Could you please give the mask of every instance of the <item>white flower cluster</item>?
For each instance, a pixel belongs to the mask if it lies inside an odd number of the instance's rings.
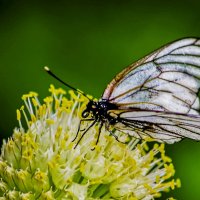
[[[75,95],[71,90],[69,93],[69,98],[65,98],[65,92],[61,89],[56,89],[51,84],[50,88],[51,96],[45,98],[44,103],[40,103],[36,93],[32,92],[22,97],[25,105],[19,110],[17,110],[17,118],[19,122],[19,128],[14,130],[13,137],[4,142],[1,153],[0,160],[0,200],[80,200],[114,199],[145,200],[150,200],[160,196],[161,192],[181,186],[179,180],[170,179],[174,174],[174,169],[170,158],[165,155],[164,145],[155,144],[150,150],[145,141],[138,143],[136,139],[131,139],[127,145],[118,142],[103,129],[100,140],[97,146],[92,150],[98,127],[91,128],[74,150],[74,147],[76,143],[72,141],[76,134],[80,119],[80,114],[87,103],[87,98]],[[24,128],[26,122],[28,128]],[[87,126],[87,122],[83,125]]]

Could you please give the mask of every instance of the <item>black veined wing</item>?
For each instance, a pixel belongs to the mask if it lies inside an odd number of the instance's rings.
[[[200,140],[200,117],[199,113],[200,105],[198,96],[200,85],[200,40],[196,38],[186,38],[174,42],[163,47],[142,59],[131,65],[125,69],[113,79],[106,89],[100,101],[104,100],[110,104],[115,105],[118,109],[108,109],[109,116],[117,116],[113,126],[117,129],[137,138],[143,138],[147,136],[169,143],[172,143],[180,140],[183,138],[189,138],[197,140]]]

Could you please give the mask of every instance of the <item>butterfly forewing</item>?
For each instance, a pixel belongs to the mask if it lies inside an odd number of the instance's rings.
[[[200,140],[200,118],[199,113],[200,105],[198,96],[200,85],[200,40],[195,38],[187,38],[175,42],[165,46],[133,64],[118,74],[108,86],[103,94],[102,99],[106,99],[111,103],[117,105],[118,111],[113,110],[109,111],[117,114],[119,119],[115,126],[115,128],[137,138],[142,138],[148,136],[165,142],[172,143],[186,137],[191,139]]]

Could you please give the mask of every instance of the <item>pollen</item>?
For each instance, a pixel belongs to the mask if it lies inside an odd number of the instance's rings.
[[[21,114],[19,109],[16,110],[17,115],[17,119],[19,122],[21,118]]]
[[[44,182],[46,177],[46,174],[43,172],[42,172],[38,169],[35,174],[34,177],[35,179],[41,182]]]
[[[52,119],[46,119],[46,123],[49,125],[54,124],[54,120]]]
[[[36,99],[34,98],[31,99],[33,104],[35,107],[39,106],[39,105]]]
[[[44,102],[47,104],[49,104],[53,102],[53,97],[46,97],[45,99],[44,97]]]
[[[37,119],[36,120],[36,116],[33,114],[31,114],[31,120],[34,124],[35,123]]]

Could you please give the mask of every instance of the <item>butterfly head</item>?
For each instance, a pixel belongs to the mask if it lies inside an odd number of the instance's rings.
[[[86,108],[82,113],[82,117],[85,118],[89,117],[89,116],[91,113],[94,117],[96,115],[98,108],[97,110],[98,106],[98,102],[94,101],[95,100],[90,100],[86,107]]]
[[[103,120],[109,117],[108,111],[113,109],[117,109],[117,106],[116,105],[111,103],[108,100],[102,99],[98,101],[90,100],[88,104],[87,105],[86,109],[82,112],[82,116],[83,118],[87,118],[90,115],[94,118]]]

